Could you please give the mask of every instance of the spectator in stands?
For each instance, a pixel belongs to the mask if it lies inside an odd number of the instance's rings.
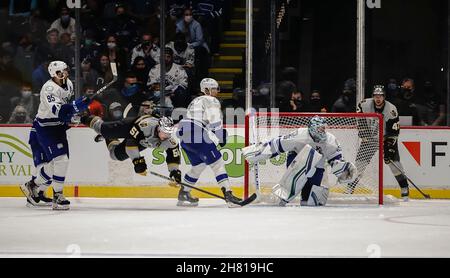
[[[332,107],[332,112],[341,113],[352,113],[356,112],[356,81],[353,79],[349,79],[344,83],[344,88],[341,95],[335,102]]]
[[[69,34],[72,40],[74,41],[75,39],[76,32],[75,23],[75,19],[70,16],[70,10],[66,7],[62,7],[60,13],[60,17],[51,24],[50,29],[54,29],[58,30],[60,38],[65,33]]]
[[[154,44],[152,35],[149,33],[144,33],[141,37],[141,43],[135,47],[133,48],[131,56],[131,64],[134,64],[135,59],[139,56],[144,58],[146,60],[146,64],[151,68],[155,65],[159,63],[160,55],[160,50],[158,46]]]
[[[81,61],[86,60],[84,59],[89,59],[92,61],[98,60],[97,59],[100,54],[101,50],[101,44],[97,42],[95,38],[95,34],[93,30],[89,29],[85,31],[85,34],[80,47],[80,57]]]
[[[184,12],[184,17],[177,22],[177,33],[181,33],[185,35],[186,42],[194,48],[196,61],[195,60],[196,70],[196,76],[198,80],[200,80],[208,75],[209,61],[209,54],[210,50],[204,38],[203,30],[199,22],[194,19],[193,16],[192,10],[188,8]]]
[[[114,102],[110,104],[108,108],[108,117],[104,120],[113,121],[119,120],[123,118],[123,110],[122,105],[118,102]]]
[[[30,117],[28,112],[25,107],[24,107],[21,105],[17,105],[14,109],[7,123],[10,124],[30,124],[32,123],[32,119]]]
[[[303,99],[303,94],[299,91],[294,83],[290,81],[282,81],[278,88],[278,94],[283,96],[280,106],[280,112],[306,112],[306,105]]]
[[[62,45],[59,41],[59,31],[56,29],[49,29],[47,32],[47,41],[40,44],[36,47],[35,61],[34,65],[37,66],[45,61],[51,60],[51,59],[64,61],[68,64],[72,64],[71,62],[73,58],[74,53],[70,51],[67,47]]]
[[[32,41],[31,34],[27,33],[20,37],[19,42],[14,59],[14,63],[17,68],[21,73],[21,79],[27,82],[31,82],[32,73],[34,68],[33,61],[34,63],[34,58],[35,46]]]
[[[132,70],[135,74],[138,80],[138,82],[142,84],[142,86],[146,87],[148,82],[149,74],[151,67],[148,66],[144,57],[138,56],[134,61],[133,65],[132,66]]]
[[[19,90],[22,83],[20,76],[20,72],[14,67],[13,60],[13,54],[0,48],[0,121],[4,122],[8,120],[10,116],[11,111],[10,99],[13,97],[20,96],[20,92]]]
[[[106,44],[106,48],[103,49],[103,53],[107,53],[110,62],[116,62],[117,67],[119,72],[123,74],[127,71],[127,55],[125,50],[119,45],[115,36],[111,35],[107,37]]]
[[[161,46],[159,45],[160,29],[160,17],[161,19],[160,10],[160,6],[158,5],[155,11],[156,12],[152,14],[148,20],[147,28],[147,32],[151,33],[154,37],[154,42],[155,44]],[[166,32],[166,41],[172,41],[176,33],[176,20],[173,16],[167,15],[165,15],[165,19],[166,24],[165,28]]]
[[[290,81],[296,85],[297,87],[298,83],[298,70],[294,67],[284,67],[281,73],[282,81]]]
[[[92,38],[94,41],[102,39],[99,35],[103,33],[105,29],[105,24],[103,14],[103,6],[101,2],[104,2],[100,0],[87,0],[86,5],[82,7],[81,14],[81,24],[83,30],[91,30],[93,34]]]
[[[82,61],[81,66],[81,82],[82,82],[81,86],[88,86],[86,85],[94,86],[96,85],[99,78],[99,75],[97,71],[92,67],[92,63],[90,59],[86,59]]]
[[[187,107],[190,100],[190,96],[187,90],[188,84],[188,77],[185,70],[180,66],[173,63],[173,52],[171,48],[165,47],[166,83],[165,92],[167,103],[170,99],[171,104],[176,108],[181,107]],[[149,75],[149,79],[147,84],[153,91],[156,99],[160,99],[160,65],[158,64],[150,70]]]
[[[431,82],[427,80],[424,85],[423,95],[422,93],[421,100],[417,104],[418,111],[420,119],[422,119],[424,124],[428,126],[440,126],[445,125],[446,121],[446,108],[444,100],[437,94]]]
[[[307,106],[307,111],[310,112],[317,112],[326,113],[327,111],[327,109],[323,102],[321,98],[321,94],[319,90],[313,90],[310,96],[309,102]]]
[[[118,2],[115,6],[115,17],[111,19],[107,25],[107,34],[113,34],[115,38],[117,38],[115,43],[123,46],[125,51],[129,51],[132,47],[137,44],[138,37],[137,32],[137,25],[135,20],[129,16],[127,11],[126,6],[123,2]]]
[[[138,115],[140,106],[143,101],[150,100],[152,99],[152,94],[146,90],[138,81],[137,77],[132,71],[127,72],[121,93],[124,100],[127,105],[125,108],[124,113],[125,117],[133,117]]]
[[[181,66],[185,69],[188,74],[193,74],[193,71],[195,63],[195,52],[193,46],[187,44],[185,37],[182,33],[177,33],[174,41],[169,42],[167,46],[172,49],[174,54],[173,59],[175,64],[177,64]]]
[[[48,71],[48,67],[50,60],[54,59],[49,58],[51,59],[49,60],[44,60],[32,73],[32,90],[33,94],[38,96],[40,95],[40,91],[43,85],[51,78]]]
[[[398,97],[399,91],[399,86],[396,79],[392,78],[390,78],[386,86],[386,99],[391,102]]]
[[[39,9],[35,9],[31,11],[31,15],[28,20],[27,24],[28,26],[27,30],[28,29],[31,35],[32,41],[37,45],[43,41],[41,40],[45,40],[46,33],[48,29],[48,24],[41,16],[41,12]]]
[[[105,108],[98,98],[95,94],[96,90],[95,86],[89,84],[84,86],[83,93],[86,96],[93,99],[88,108],[91,115],[95,115],[104,118],[105,114]]]
[[[11,98],[11,105],[12,109],[10,110],[13,110],[18,106],[24,107],[26,111],[27,111],[30,118],[34,118],[37,112],[38,106],[40,101],[39,99],[39,95],[33,95],[32,90],[31,84],[27,83],[24,83],[21,87],[20,96],[15,97]]]
[[[420,117],[417,105],[415,102],[415,83],[413,79],[409,78],[405,78],[402,82],[399,94],[397,98],[393,100],[393,104],[396,106],[400,117],[408,117],[408,116],[412,118],[412,125],[418,126],[419,125],[426,125]]]
[[[112,81],[113,77],[111,70],[110,62],[108,54],[101,54],[99,57],[99,63],[98,68],[99,78],[97,82],[97,86],[102,86]]]

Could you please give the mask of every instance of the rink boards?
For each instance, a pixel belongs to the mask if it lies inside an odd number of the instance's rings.
[[[151,175],[144,177],[134,174],[132,165],[129,161],[119,162],[111,160],[103,142],[97,143],[93,141],[95,134],[92,130],[82,127],[69,129],[68,134],[70,153],[70,163],[68,172],[66,192],[67,196],[94,197],[154,197],[158,198],[175,197],[178,190],[168,186],[164,180]],[[401,159],[407,173],[414,182],[431,194],[435,198],[450,198],[450,145],[450,129],[442,128],[403,128],[399,140],[399,148]],[[22,126],[0,125],[0,196],[21,196],[17,185],[26,181],[30,178],[33,170],[31,151],[27,145],[30,126]],[[244,163],[240,149],[244,146],[244,127],[226,127],[229,133],[228,144],[221,150],[226,164],[226,168],[236,192],[242,193],[244,169]],[[165,162],[165,152],[159,149],[151,149],[143,152],[150,170],[164,174],[168,174]],[[397,195],[397,185],[388,167],[384,166],[384,182],[385,194]],[[198,185],[219,192],[215,186],[215,177],[208,168],[200,179]],[[181,169],[184,172],[189,169],[189,161],[183,153]],[[281,159],[268,162],[270,167],[285,167]],[[274,181],[269,182],[274,182],[279,177],[273,177]],[[413,197],[417,195],[413,192]]]

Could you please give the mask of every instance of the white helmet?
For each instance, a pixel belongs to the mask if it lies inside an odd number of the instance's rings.
[[[167,117],[164,117],[160,118],[158,123],[159,125],[159,130],[163,132],[164,133],[168,134],[172,134],[174,132],[175,126],[174,128],[174,123],[172,119],[173,118]]]
[[[61,78],[56,74],[59,72],[63,72],[66,70],[68,70],[68,67],[66,63],[61,61],[51,61],[48,67],[48,71],[50,75],[52,78],[54,77]]]
[[[211,93],[211,89],[217,89],[218,92],[220,92],[220,88],[218,83],[215,79],[209,78],[205,78],[201,80],[200,84],[200,88],[201,92],[207,95],[210,95]]]

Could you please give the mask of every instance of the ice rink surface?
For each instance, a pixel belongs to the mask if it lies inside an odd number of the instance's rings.
[[[202,199],[198,208],[178,208],[175,199],[107,199],[69,198],[72,203],[70,211],[53,211],[49,208],[32,209],[25,207],[25,198],[0,198],[0,257],[175,257],[450,257],[450,200],[414,200],[396,205],[377,206],[373,205],[339,205],[316,208],[291,206],[286,208],[252,205],[242,208],[228,208],[222,200]]]

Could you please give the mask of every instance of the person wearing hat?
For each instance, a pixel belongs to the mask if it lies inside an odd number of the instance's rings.
[[[400,132],[399,115],[396,106],[386,100],[386,92],[384,86],[380,85],[375,85],[372,91],[372,98],[365,99],[358,104],[357,113],[377,113],[383,115],[384,127],[383,137],[384,160],[391,170],[401,189],[401,196],[406,202],[409,197],[409,190],[407,178],[404,174],[404,169],[401,163],[398,148],[398,137]],[[378,133],[375,129],[380,125],[374,125],[370,120],[362,119],[358,121],[359,130],[364,131],[358,134],[362,141],[361,145],[357,153],[356,164],[358,169],[359,177],[365,172],[366,168],[372,159],[377,149],[378,143]],[[351,194],[360,181],[358,177],[346,190]],[[371,150],[371,154],[367,155],[367,150]],[[366,150],[365,153],[359,150]]]

